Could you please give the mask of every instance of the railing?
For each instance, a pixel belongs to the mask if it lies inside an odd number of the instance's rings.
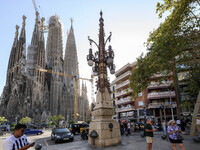
[[[128,78],[127,80],[117,85],[116,86],[116,90],[124,86],[129,84],[130,82]]]
[[[131,75],[131,71],[128,71],[118,77],[116,78],[115,83],[126,77]]]
[[[119,97],[121,97],[119,96],[125,95],[132,91],[133,90],[128,89],[128,91],[124,90],[120,92],[116,93],[116,95],[114,96]]]
[[[161,83],[161,85],[159,82],[155,82],[155,83],[148,86],[147,89],[153,89],[162,88],[169,87],[173,82],[174,81],[169,81],[165,83]]]
[[[177,103],[175,102],[161,102],[157,103],[149,103],[148,108],[155,108],[163,106],[175,106],[173,107],[177,106]]]
[[[129,97],[119,100],[117,100],[115,101],[116,105],[120,105],[126,103],[132,102],[131,98]]]
[[[158,92],[148,93],[147,99],[158,98],[171,98],[169,97],[174,98],[175,96],[175,91],[169,91],[165,92]]]
[[[128,111],[135,110],[135,107],[134,106],[130,107],[118,108],[115,109],[116,112],[121,112]]]

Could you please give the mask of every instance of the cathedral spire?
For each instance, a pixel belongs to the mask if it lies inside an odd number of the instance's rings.
[[[41,27],[40,40],[41,41],[45,42],[44,41],[44,24],[45,18],[42,17],[41,20],[40,29]]]
[[[21,38],[25,38],[25,26],[26,22],[25,24],[26,16],[24,14],[22,18],[23,18],[23,20],[22,27],[20,36]]]
[[[18,37],[19,31],[18,33],[19,27],[20,26],[16,25],[16,29],[15,36],[12,48],[11,49],[9,60],[8,65],[7,71],[7,75],[6,84],[9,85],[11,83],[12,79],[11,70],[12,72],[12,67],[14,67],[15,62],[16,58],[17,54],[16,56],[16,51],[18,43]]]
[[[18,48],[16,50],[16,60],[15,58],[17,64],[18,61],[19,62],[22,57],[22,52],[24,47],[23,47],[26,41],[26,38],[25,25],[26,16],[24,14],[22,18],[23,19],[21,31],[18,44]],[[20,69],[17,69],[17,71],[20,71]]]
[[[35,24],[34,30],[32,36],[31,44],[33,45],[37,45],[39,40],[38,28],[39,20],[39,14],[37,10],[35,14],[36,15]]]
[[[15,36],[13,44],[13,47],[16,47],[17,46],[19,31],[18,33],[19,27],[20,26],[16,25],[16,29]]]

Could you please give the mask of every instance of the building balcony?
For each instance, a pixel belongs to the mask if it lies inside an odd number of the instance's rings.
[[[116,93],[116,98],[126,95],[133,90],[128,89],[128,91],[124,90],[120,92]]]
[[[125,78],[130,76],[131,75],[131,71],[128,71],[126,72],[115,79],[115,83],[116,83],[121,80]]]
[[[129,98],[120,100],[116,100],[115,103],[117,105],[127,104],[132,102],[133,100],[130,99],[130,96]]]
[[[127,80],[121,83],[122,84],[117,84],[116,86],[116,90],[123,87],[128,85],[130,82],[128,79]]]
[[[132,111],[130,110],[135,110],[135,107],[133,105],[132,107],[127,107],[121,108],[117,108],[114,110],[118,113],[121,112]]]
[[[148,86],[147,88],[148,90],[151,89],[155,89],[166,88],[170,87],[170,85],[174,82],[172,81],[168,81],[168,82],[160,84],[159,82],[155,82],[155,83]]]
[[[148,108],[159,108],[165,106],[166,108],[172,106],[173,107],[177,107],[177,103],[175,102],[162,102],[158,103],[150,103],[148,104]]]
[[[147,98],[148,99],[157,99],[170,98],[174,98],[175,96],[175,91],[168,91],[164,92],[158,92],[148,93]]]

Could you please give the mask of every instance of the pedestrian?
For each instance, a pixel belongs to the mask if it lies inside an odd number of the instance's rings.
[[[176,123],[180,128],[181,123],[179,119],[177,119],[176,122]]]
[[[130,131],[131,125],[129,120],[127,124],[127,130],[129,136],[131,133]]]
[[[186,124],[184,119],[181,119],[181,131],[185,132],[185,128]]]
[[[164,134],[165,136],[166,134],[166,124],[165,120],[163,120],[162,125],[163,130]]]
[[[151,119],[150,118],[148,119],[147,120],[146,124],[144,128],[146,132],[146,136],[147,146],[147,150],[152,150],[152,143],[154,142],[154,138],[152,137],[154,137],[153,132],[157,130],[152,128]]]
[[[133,122],[131,122],[131,133],[134,133],[135,127],[135,123]]]
[[[29,149],[29,148],[34,146],[35,143],[29,144],[28,140],[27,139],[25,134],[24,133],[26,129],[26,125],[22,124],[17,124],[15,127],[14,134],[9,137],[4,141],[3,146],[3,150],[24,150]]]
[[[121,121],[120,126],[121,135],[124,135],[124,126],[122,122]]]
[[[185,150],[184,145],[183,147],[182,139],[178,139],[178,137],[182,131],[181,130],[179,126],[177,125],[176,124],[175,120],[170,120],[172,121],[169,121],[167,130],[169,135],[170,142],[172,143],[173,150],[177,150],[176,145],[177,144],[179,145],[182,150]]]
[[[200,133],[200,117],[198,117],[196,121],[196,126],[199,133]]]

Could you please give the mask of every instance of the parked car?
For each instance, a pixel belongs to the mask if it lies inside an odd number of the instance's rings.
[[[43,134],[43,131],[41,130],[39,130],[31,128],[27,128],[24,134],[26,135],[35,134],[39,135]]]
[[[90,125],[84,123],[82,124],[70,124],[69,128],[71,132],[75,135],[80,134],[78,133],[82,133],[82,130],[88,128],[89,126]]]
[[[72,132],[67,128],[54,128],[53,130],[52,128],[51,139],[52,140],[54,140],[56,144],[58,141],[63,141],[68,140],[72,142],[74,140],[74,136]]]

